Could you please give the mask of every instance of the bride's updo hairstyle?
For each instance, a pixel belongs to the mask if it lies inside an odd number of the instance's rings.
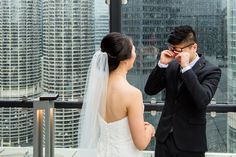
[[[113,32],[111,33],[110,33],[103,38],[101,42],[101,51],[104,52],[108,54],[108,60],[109,70],[110,72],[116,69],[119,65],[120,61],[122,61],[130,58],[131,56],[133,43],[132,45],[132,39],[129,37],[123,34],[117,32]]]

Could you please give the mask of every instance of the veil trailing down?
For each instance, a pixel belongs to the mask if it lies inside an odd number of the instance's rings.
[[[98,115],[104,115],[105,111],[106,101],[107,88],[109,73],[108,60],[107,53],[101,52],[102,51],[97,51],[93,56],[89,69],[86,83],[85,92],[82,109],[80,113],[79,125],[78,140],[78,153],[79,157],[91,157],[91,156],[95,157],[96,155],[96,149],[99,137],[100,131]]]
[[[123,34],[114,32],[108,34],[102,39],[100,47],[101,47],[101,51],[97,51],[93,56],[87,76],[85,92],[82,109],[80,113],[79,129],[78,134],[78,148],[77,157],[143,157],[143,152],[139,150],[144,150],[150,142],[151,138],[154,134],[155,130],[153,126],[147,122],[145,123],[143,115],[143,103],[141,91],[130,84],[126,79],[127,73],[133,66],[136,56],[135,49],[131,39]]]

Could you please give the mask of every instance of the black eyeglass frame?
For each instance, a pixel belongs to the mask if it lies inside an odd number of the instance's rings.
[[[170,51],[174,51],[178,53],[184,52],[183,51],[183,49],[193,45],[196,43],[192,43],[185,46],[181,48],[178,48],[177,46],[177,48],[168,43],[167,44],[168,48]]]

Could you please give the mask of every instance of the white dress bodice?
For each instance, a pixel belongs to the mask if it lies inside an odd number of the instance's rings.
[[[101,128],[101,132],[97,147],[97,157],[143,157],[143,153],[136,148],[134,144],[132,139],[127,117],[124,118],[120,120],[114,122],[108,123],[101,117],[99,115],[99,123]]]

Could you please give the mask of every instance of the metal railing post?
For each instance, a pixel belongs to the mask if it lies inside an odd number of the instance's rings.
[[[55,101],[58,97],[58,94],[49,94],[47,93],[40,97],[39,101],[34,101],[33,104],[34,115],[33,142],[33,156],[36,157],[43,157],[43,114],[45,111],[45,157],[54,157],[54,99]]]
[[[121,29],[121,10],[122,4],[126,4],[127,2],[127,0],[105,0],[105,3],[109,5],[110,22],[109,23],[110,32],[122,32]]]

